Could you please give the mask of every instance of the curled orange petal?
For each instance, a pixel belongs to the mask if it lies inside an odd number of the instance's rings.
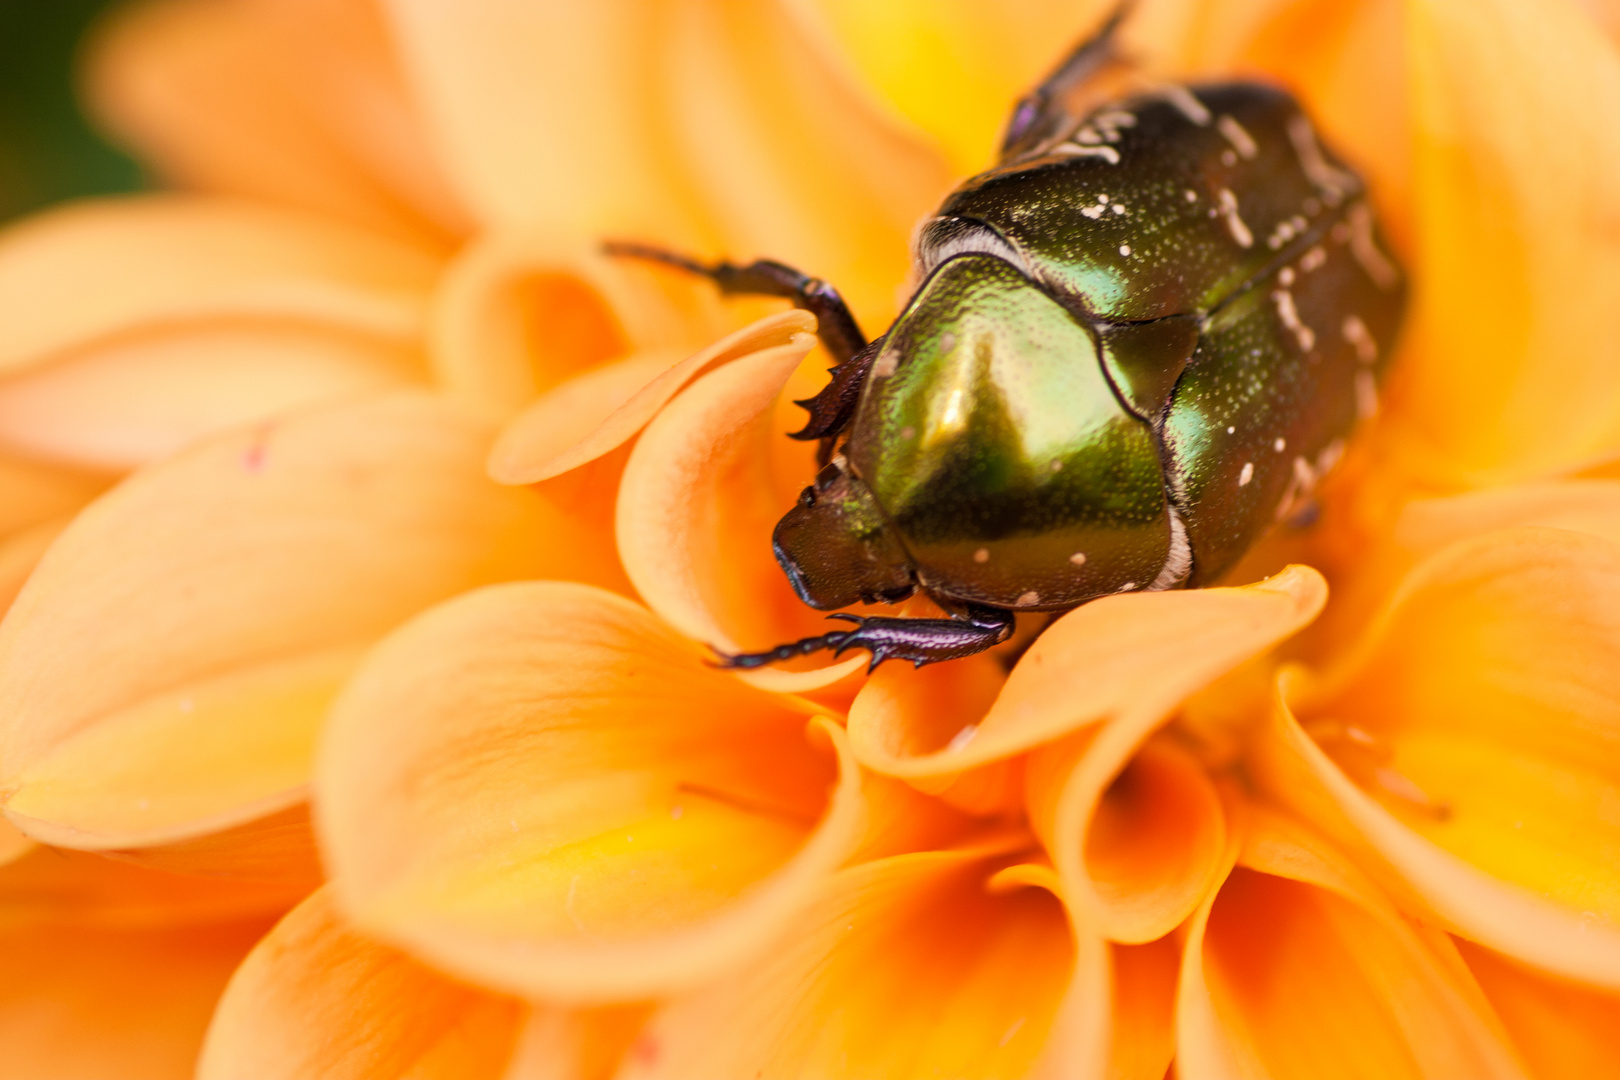
[[[1177,1075],[1188,1080],[1261,1076],[1282,1080],[1346,1077],[1519,1079],[1525,1076],[1492,1011],[1443,935],[1414,928],[1337,852],[1297,824],[1263,811],[1250,815],[1239,863],[1218,891],[1206,900],[1188,926],[1177,1003]]]
[[[496,486],[482,475],[490,430],[431,396],[407,394],[311,413],[253,430],[221,436],[133,477],[80,514],[54,544],[13,606],[0,635],[0,783],[8,815],[34,836],[62,846],[115,850],[187,843],[291,809],[304,799],[314,741],[328,702],[368,643],[427,604],[488,581],[547,572],[587,576],[609,556],[533,492]]]
[[[1094,940],[1078,941],[1039,866],[1009,867],[996,874],[983,849],[914,853],[862,864],[830,878],[801,917],[793,937],[740,971],[662,1008],[630,1050],[622,1076],[629,1078],[784,1075],[1024,1077],[1098,1075],[1107,1051],[1109,963],[1104,945]]]
[[[675,629],[726,654],[763,648],[825,631],[825,621],[796,597],[772,555],[771,532],[797,490],[813,473],[809,445],[782,438],[778,416],[783,389],[815,344],[810,334],[795,330],[784,344],[772,345],[708,372],[671,401],[644,430],[631,453],[620,484],[616,520],[619,553],[627,575],[648,605]],[[865,661],[853,657],[808,672],[758,670],[740,676],[761,686],[789,693],[828,685],[858,669]],[[770,337],[797,324],[785,320],[767,327]]]
[[[1620,1050],[1620,994],[1568,982],[1516,963],[1461,938],[1456,945],[1537,1080],[1582,1080],[1607,1073]]]
[[[290,913],[250,953],[232,978],[213,1016],[197,1069],[198,1080],[405,1080],[500,1080],[526,1011],[520,1002],[456,983],[391,948],[368,940],[347,927],[323,888]]]
[[[1050,852],[1068,898],[1103,935],[1118,942],[1141,943],[1160,938],[1182,923],[1217,885],[1225,869],[1227,826],[1219,795],[1200,764],[1168,738],[1144,742],[1141,730],[1114,720],[1092,733],[1083,733],[1035,751],[1027,767],[1031,823]]]
[[[1254,768],[1266,789],[1383,869],[1392,888],[1408,890],[1447,925],[1467,937],[1552,972],[1612,987],[1620,986],[1620,887],[1612,853],[1620,839],[1603,808],[1620,797],[1612,747],[1620,717],[1620,545],[1592,535],[1550,528],[1520,528],[1487,534],[1446,547],[1413,570],[1356,651],[1319,679],[1284,673],[1270,726],[1255,745]]]
[[[1055,621],[1020,660],[990,709],[974,727],[947,733],[893,692],[900,680],[870,682],[857,697],[850,711],[850,740],[864,766],[905,779],[945,777],[1012,756],[1092,724],[1113,721],[1140,740],[1194,691],[1308,624],[1326,601],[1327,586],[1320,574],[1305,566],[1291,566],[1276,576],[1254,585],[1107,597],[1083,606]]]
[[[699,650],[631,601],[591,587],[547,581],[480,590],[427,613],[380,645],[333,709],[317,776],[319,824],[339,898],[361,928],[485,984],[531,995],[583,1000],[623,999],[689,987],[745,960],[781,934],[818,881],[865,839],[866,817],[858,770],[834,725],[811,702],[761,691],[709,666]]]

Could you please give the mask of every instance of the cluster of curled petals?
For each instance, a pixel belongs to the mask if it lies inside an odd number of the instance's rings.
[[[0,1074],[40,1077],[417,1078],[1070,1077],[1267,1077],[1584,1078],[1609,1072],[1620,1049],[1620,394],[1613,315],[1620,299],[1620,14],[1597,0],[1142,0],[1125,35],[1147,69],[1180,78],[1259,76],[1288,85],[1366,176],[1415,293],[1383,408],[1327,485],[1319,525],[1272,535],[1220,588],[1107,597],[986,654],[918,670],[849,657],[735,674],[711,660],[819,631],[772,559],[770,529],[815,470],[813,447],[783,438],[826,375],[813,318],[774,301],[726,300],[680,272],[601,254],[603,237],[795,263],[839,285],[868,329],[884,326],[905,294],[909,231],[955,181],[989,162],[1006,107],[1111,6],[1096,0],[552,4],[499,0],[144,0],[104,28],[88,76],[93,104],[177,192],[59,208],[0,233],[0,902]]]

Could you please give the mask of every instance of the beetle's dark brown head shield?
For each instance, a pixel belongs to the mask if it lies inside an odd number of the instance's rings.
[[[798,595],[807,604],[819,610],[832,610],[860,602],[894,601],[909,596],[914,589],[911,563],[890,530],[867,486],[849,471],[841,455],[821,471],[814,484],[803,491],[797,504],[779,522],[772,535],[775,554]]]

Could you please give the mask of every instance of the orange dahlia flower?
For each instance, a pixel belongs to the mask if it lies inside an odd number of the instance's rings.
[[[1218,588],[1103,598],[989,653],[920,670],[859,659],[739,673],[714,669],[709,652],[764,648],[819,627],[773,564],[769,530],[814,470],[811,449],[780,437],[824,377],[811,316],[768,301],[720,301],[702,281],[598,253],[603,236],[800,264],[837,283],[867,326],[885,326],[905,294],[909,230],[957,180],[987,164],[1007,105],[1112,5],[1101,0],[547,4],[520,0],[145,0],[105,29],[90,66],[91,100],[177,192],[60,208],[0,233],[0,752],[1,1075],[398,1078],[1091,1077],[1595,1077],[1620,1053],[1620,392],[1612,314],[1620,307],[1620,21],[1611,5],[1570,0],[1143,0],[1126,33],[1141,64],[1174,77],[1253,76],[1288,85],[1366,176],[1415,293],[1383,408],[1327,483],[1317,526],[1274,533]]]

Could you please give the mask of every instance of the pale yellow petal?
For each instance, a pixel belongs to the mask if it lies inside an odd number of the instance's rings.
[[[347,927],[323,888],[290,913],[264,938],[236,971],[215,1012],[197,1069],[198,1080],[501,1080],[526,1008],[519,1002],[451,981],[398,951],[365,938]]]
[[[110,475],[0,453],[0,536],[8,536],[73,514],[112,484]]]
[[[361,927],[481,983],[531,995],[584,1000],[624,999],[691,986],[745,960],[786,929],[818,881],[865,839],[864,797],[841,730],[824,720],[806,724],[822,710],[808,701],[763,692],[707,665],[700,651],[629,600],[586,586],[544,581],[479,590],[425,614],[380,645],[333,710],[319,764],[316,802],[324,846],[339,898]]]
[[[899,856],[847,869],[826,883],[789,938],[745,969],[662,1009],[632,1048],[621,1077],[638,1079],[704,1077],[1004,1077],[1096,1075],[1106,1038],[1108,964],[1100,943],[1077,944],[1061,905],[1047,890],[997,875],[1008,884],[989,887],[983,851],[938,851]],[[1074,1043],[1089,1047],[1089,1054],[1074,1054]]]
[[[1271,579],[1248,586],[1110,596],[1085,605],[1055,621],[1021,659],[995,701],[973,729],[942,730],[930,717],[908,712],[905,699],[894,694],[904,676],[869,682],[850,709],[850,740],[864,766],[907,779],[948,776],[1017,754],[1090,725],[1112,720],[1139,741],[1190,694],[1311,622],[1326,600],[1326,581],[1309,567],[1292,566]]]
[[[1611,809],[1620,799],[1615,750],[1620,718],[1620,545],[1584,533],[1524,527],[1462,541],[1423,561],[1407,578],[1357,653],[1315,683],[1299,675],[1284,680],[1271,724],[1255,747],[1254,771],[1266,790],[1366,857],[1397,888],[1458,933],[1549,971],[1611,987],[1620,986],[1620,821]]]
[[[127,5],[91,40],[86,90],[98,117],[166,178],[191,188],[239,195],[312,211],[438,247],[470,227],[466,212],[447,182],[438,155],[402,76],[388,29],[371,0],[149,0]]]
[[[626,1051],[632,1044],[651,1011],[651,1005],[635,1004],[575,1009],[535,1007],[524,1027],[503,1080],[608,1080],[616,1074]]]
[[[1160,938],[1178,926],[1205,900],[1224,873],[1228,836],[1220,797],[1201,764],[1169,738],[1146,742],[1141,727],[1112,721],[1092,733],[1083,733],[1036,751],[1029,760],[1027,785],[1032,826],[1042,838],[1063,883],[1064,894],[1098,932],[1117,942],[1143,943]]]
[[[396,0],[389,5],[407,65],[437,127],[457,181],[483,221],[653,242],[745,259],[767,255],[836,283],[864,318],[875,324],[893,315],[896,289],[907,273],[909,230],[949,187],[942,163],[880,115],[809,40],[789,6],[781,3],[660,5],[621,0],[583,5],[526,5],[479,0],[452,5]]]
[[[1620,51],[1569,3],[1531,0],[1423,0],[1408,5],[1410,80],[1414,114],[1417,292],[1408,335],[1410,360],[1398,370],[1389,403],[1392,431],[1419,447],[1414,466],[1445,481],[1535,477],[1614,449],[1620,441],[1620,398],[1612,372],[1617,335],[1608,313],[1620,304],[1620,189],[1612,180],[1620,168]]]
[[[765,648],[826,631],[823,617],[798,600],[772,554],[771,531],[800,488],[814,476],[813,446],[784,438],[781,420],[784,387],[800,368],[815,339],[798,331],[784,344],[768,347],[709,372],[671,401],[645,429],[632,451],[619,488],[616,522],[619,554],[630,580],[654,612],[679,631],[726,654]],[[831,683],[857,669],[863,660],[853,657],[805,672],[757,671],[741,677],[776,690],[801,691]]]
[[[1265,1077],[1269,1080],[1421,1077],[1435,1080],[1519,1078],[1524,1075],[1493,1013],[1443,935],[1414,928],[1339,853],[1298,825],[1264,812],[1252,815],[1240,862],[1222,887],[1203,904],[1188,927],[1177,1002],[1177,1076],[1185,1080]]]
[[[314,740],[328,702],[365,645],[420,608],[481,583],[519,576],[608,574],[604,546],[530,491],[497,487],[482,474],[490,430],[428,395],[402,395],[309,414],[218,438],[135,476],[79,515],[52,547],[13,606],[0,634],[0,764],[8,814],[32,834],[64,846],[114,850],[184,842],[291,807],[304,797]]]

